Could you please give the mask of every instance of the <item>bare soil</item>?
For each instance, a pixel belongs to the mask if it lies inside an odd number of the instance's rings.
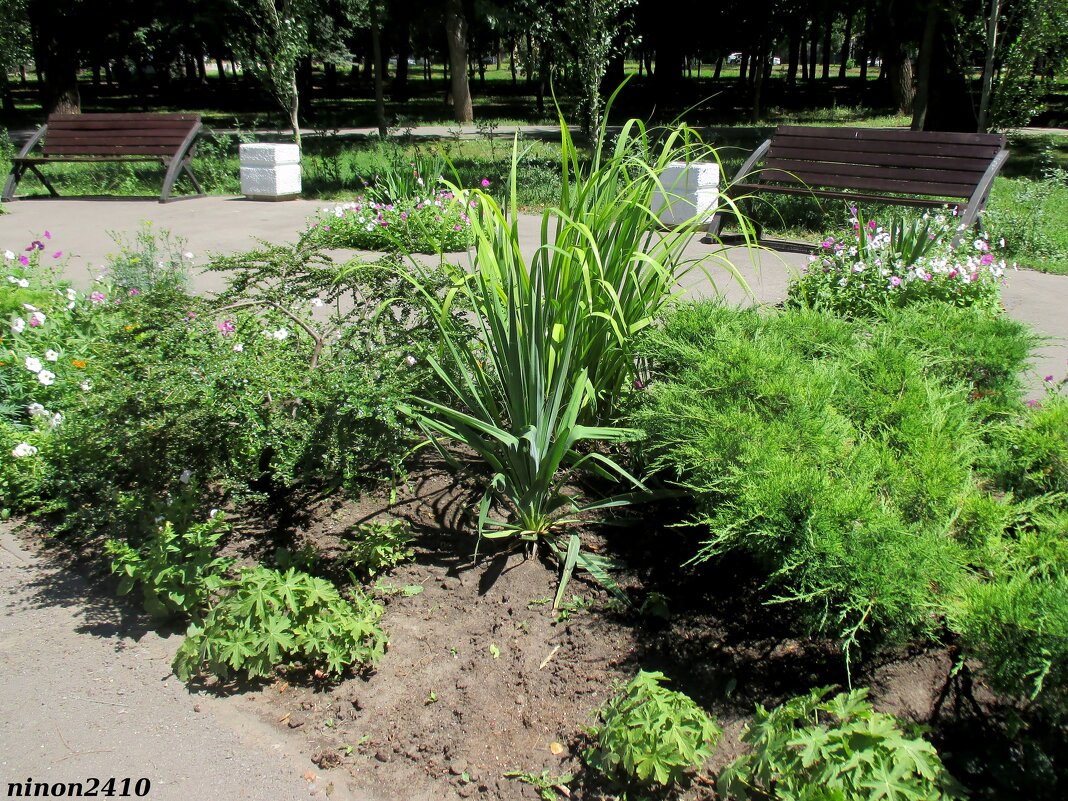
[[[484,540],[476,561],[473,518],[478,482],[429,459],[394,496],[384,490],[354,501],[332,498],[303,501],[245,526],[227,548],[244,559],[269,559],[275,546],[315,545],[324,574],[344,578],[336,563],[342,535],[361,522],[392,517],[408,520],[416,534],[416,558],[371,584],[386,609],[383,625],[391,641],[385,657],[373,672],[326,685],[301,670],[280,671],[275,680],[244,688],[206,683],[196,690],[224,696],[239,692],[264,722],[298,743],[319,769],[346,769],[362,795],[385,800],[483,798],[511,800],[538,798],[533,788],[505,775],[511,772],[575,774],[568,790],[573,797],[597,799],[612,792],[598,777],[583,773],[581,756],[598,707],[640,668],[660,670],[717,717],[725,733],[707,775],[742,751],[738,738],[756,702],[769,706],[817,686],[846,686],[845,659],[834,643],[816,638],[799,639],[788,607],[763,605],[757,574],[748,564],[728,562],[699,572],[678,567],[692,551],[692,537],[683,529],[666,526],[685,512],[661,506],[623,528],[583,532],[584,542],[621,562],[620,580],[634,602],[629,608],[576,575],[562,610],[551,610],[558,577],[553,564],[516,548],[489,548]],[[967,671],[953,675],[955,660],[950,647],[909,646],[865,655],[853,667],[854,685],[870,687],[876,708],[929,727],[952,770],[982,798],[1059,798],[1056,770],[1042,751],[1035,752],[1008,735],[1006,713]],[[709,778],[700,774],[680,795],[689,799],[715,798]]]

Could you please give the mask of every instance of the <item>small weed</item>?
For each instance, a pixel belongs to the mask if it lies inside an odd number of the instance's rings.
[[[413,558],[415,553],[409,545],[412,539],[410,525],[404,520],[392,519],[387,521],[372,521],[358,525],[342,539],[342,543],[347,549],[341,561],[357,569],[363,571],[369,576],[374,576],[383,571],[391,569]]]
[[[436,692],[432,690],[428,695],[424,701],[424,705],[428,706],[437,703],[438,699]]]
[[[494,643],[491,643],[488,649],[491,656],[495,660],[499,658],[501,654],[500,648]]]
[[[556,801],[561,795],[568,799],[572,795],[567,785],[574,780],[573,775],[568,773],[557,776],[545,769],[540,775],[532,772],[522,771],[512,771],[504,773],[504,777],[532,786],[542,801]]]

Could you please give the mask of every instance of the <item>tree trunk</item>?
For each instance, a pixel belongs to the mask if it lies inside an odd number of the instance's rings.
[[[904,45],[899,45],[892,49],[888,48],[883,57],[883,70],[889,82],[891,94],[899,114],[906,115],[911,115],[915,98],[915,87],[913,81],[913,70],[911,60]]]
[[[936,3],[931,3],[927,10],[920,48],[916,76],[916,92],[913,105],[913,116],[910,130],[920,131],[924,129],[929,97],[931,60],[939,11]]]
[[[43,77],[41,88],[42,109],[46,114],[57,113],[80,113],[80,96],[77,79],[79,63],[76,33],[77,21],[53,13],[50,5],[40,0],[27,4],[33,38],[35,61],[39,80]]]
[[[824,27],[824,32],[822,46],[822,69],[821,78],[825,81],[829,80],[830,74],[830,64],[832,37],[832,30],[834,17],[828,19]]]
[[[462,0],[448,0],[446,7],[446,29],[452,78],[451,85],[453,104],[454,120],[459,123],[468,123],[473,121],[473,109],[468,79],[467,58],[467,23],[463,13]]]
[[[510,44],[509,59],[510,71],[512,87],[516,88],[518,79],[516,63],[516,57],[518,46],[517,39],[513,37]]]
[[[816,19],[813,18],[809,34],[809,48],[808,59],[809,63],[808,78],[812,81],[816,80],[816,75],[818,59],[819,25]]]
[[[14,114],[16,109],[8,77],[6,70],[0,69],[0,102],[0,106],[5,114]]]
[[[301,136],[299,118],[299,94],[296,71],[294,70],[290,76],[290,87],[291,93],[288,105],[288,112],[290,125],[292,129],[295,144],[299,147],[301,146]]]
[[[384,139],[388,136],[385,113],[383,69],[383,57],[381,43],[381,24],[376,8],[372,3],[371,10],[371,24],[372,56],[374,64],[374,78],[375,112],[378,128],[379,136]]]
[[[713,77],[714,80],[718,80],[721,76],[722,69],[724,61],[724,56],[720,55],[717,59],[715,65]]]
[[[739,62],[739,74],[738,79],[739,83],[746,83],[747,79],[747,72],[749,64],[749,53],[742,53]]]
[[[840,61],[838,73],[838,78],[843,80],[846,76],[847,67],[851,52],[851,48],[852,30],[855,11],[851,6],[847,13],[842,47],[839,55]]]
[[[998,23],[1001,15],[1001,0],[990,0],[990,9],[987,24],[987,35],[985,64],[982,78],[981,101],[977,130],[981,133],[987,131],[991,96]]]
[[[764,50],[764,46],[761,46],[760,52],[754,55],[752,70],[754,79],[753,100],[753,104],[751,112],[750,122],[755,125],[760,122],[762,90],[764,82],[765,70],[768,60]]]

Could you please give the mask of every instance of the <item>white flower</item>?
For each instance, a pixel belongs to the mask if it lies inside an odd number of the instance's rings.
[[[24,362],[25,368],[31,372],[38,373],[41,371],[42,367],[41,361],[35,357],[27,356]]]
[[[243,344],[239,342],[233,346],[233,351],[236,352],[243,352]]]
[[[29,288],[29,283],[28,279],[20,279],[15,283],[21,288]]]
[[[314,297],[310,302],[313,307],[321,307],[325,304],[322,299],[318,297]]]
[[[56,351],[50,349],[45,352],[45,359],[50,362],[57,362],[59,355]]]
[[[80,383],[80,387],[82,391],[87,392],[91,390],[91,382],[87,380]]]
[[[43,324],[46,320],[46,316],[42,313],[38,311],[34,311],[30,317],[30,322],[31,326],[39,326]]]
[[[290,333],[287,329],[283,327],[271,333],[271,336],[277,341],[283,341],[287,339],[290,335]]]
[[[209,511],[209,518],[214,518],[218,515],[221,514],[221,510],[217,509],[218,508],[214,508]]]
[[[72,288],[68,288],[66,291],[66,298],[70,301],[75,301],[77,298],[77,294],[76,290]]]
[[[179,477],[179,481],[184,484],[189,484],[192,474],[189,469],[184,469],[181,473]]]
[[[72,310],[74,309],[76,305],[75,301],[70,301],[66,306],[67,311],[68,310]]]
[[[25,303],[23,305],[23,309],[30,312],[36,312],[37,308],[31,304]]]
[[[412,355],[407,355],[405,360],[409,367],[414,367],[417,362],[416,358]]]
[[[61,424],[64,419],[62,413],[57,412],[51,415],[49,421],[49,427],[54,428]]]
[[[55,374],[47,370],[41,370],[37,375],[38,381],[45,386],[49,386],[53,384],[55,379]]]
[[[16,458],[20,458],[34,455],[38,452],[37,448],[24,442],[22,442],[15,447],[12,451],[12,456]]]
[[[17,282],[17,280],[15,276],[9,275],[8,274],[7,279],[8,282],[13,284]]]
[[[188,260],[192,260],[194,258],[194,254],[188,251],[183,253],[183,258],[184,258]]]
[[[31,417],[46,416],[49,414],[42,404],[35,402],[28,405],[27,409],[29,414]]]
[[[5,250],[4,255],[4,259],[11,261],[15,259],[15,254],[10,250]]]
[[[26,322],[22,317],[17,317],[11,324],[11,329],[13,333],[18,334],[23,332],[26,326]]]

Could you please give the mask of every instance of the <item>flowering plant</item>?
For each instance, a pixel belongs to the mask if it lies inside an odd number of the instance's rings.
[[[322,210],[312,228],[318,232],[318,241],[326,247],[376,251],[398,251],[426,253],[451,252],[469,249],[473,241],[470,218],[464,201],[446,189],[391,201],[383,202],[363,195],[350,202]]]
[[[948,244],[956,230],[953,216],[942,213],[934,215],[926,214],[910,223],[894,218],[885,228],[872,219],[867,221],[853,206],[850,232],[825,237],[799,280],[790,285],[788,305],[820,307],[845,316],[870,316],[890,307],[899,307],[922,301],[937,300],[960,306],[974,306],[994,314],[1000,313],[1000,285],[1007,267],[1005,260],[996,255],[985,233],[978,234],[972,242],[953,249]]]

